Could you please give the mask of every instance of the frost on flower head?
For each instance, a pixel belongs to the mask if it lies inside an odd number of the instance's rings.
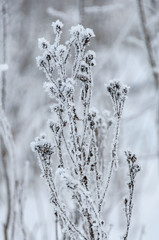
[[[49,53],[45,51],[42,56],[40,56],[36,57],[36,59],[37,65],[39,69],[44,71],[45,73],[49,71],[51,74],[54,70],[54,66],[55,68],[54,64],[55,66],[53,59],[52,59],[50,54]]]
[[[109,94],[110,94],[114,109],[115,116],[119,118],[121,117],[125,101],[128,93],[129,87],[128,87],[117,80],[112,80],[114,81],[110,81],[110,82],[107,86],[107,90]]]
[[[57,22],[52,22],[52,25],[54,33],[57,34],[58,32],[58,34],[62,32],[63,23],[59,20],[55,21]]]
[[[87,64],[91,66],[95,66],[96,64],[96,59],[95,61],[96,57],[96,53],[94,51],[90,50],[86,52],[88,53],[85,54],[85,60]]]
[[[88,28],[87,27],[85,31],[87,36],[91,37],[95,37],[94,31],[92,29]]]
[[[79,71],[77,77],[79,80],[85,83],[86,83],[90,80],[89,71],[90,67],[95,66],[96,64],[95,58],[96,56],[95,52],[91,50],[89,50],[89,52],[88,50],[84,56],[84,60],[82,61],[81,62]]]
[[[92,29],[88,28],[85,29],[83,26],[78,24],[77,26],[72,26],[70,30],[70,34],[76,36],[80,34],[85,35],[91,38],[91,37],[95,37],[95,35]]]
[[[41,50],[43,50],[48,49],[49,45],[50,45],[48,41],[44,38],[39,38],[38,41],[38,45]]]
[[[36,59],[37,65],[40,70],[44,70],[46,67],[46,63],[43,57],[41,56],[40,56],[36,57]]]
[[[88,66],[85,61],[81,61],[80,71],[84,73],[84,72],[87,73],[88,73]]]
[[[95,35],[92,29],[86,28],[86,29],[81,25],[77,24],[79,25],[71,27],[70,32],[71,36],[75,39],[75,42],[79,42],[78,41],[84,45],[82,46],[86,46],[89,43],[91,38],[94,37],[95,37]]]
[[[34,141],[31,144],[31,148],[33,152],[37,152],[39,154],[43,157],[46,158],[48,156],[50,157],[54,151],[53,152],[53,148],[51,144],[52,143],[49,143],[46,139],[45,134],[41,134],[40,137],[36,137]]]
[[[135,183],[136,176],[137,174],[140,170],[140,167],[137,163],[136,165],[137,160],[136,155],[131,153],[130,151],[126,151],[125,153],[127,162],[128,163],[129,175],[129,182],[127,182],[128,190],[129,190],[129,194],[124,200],[124,207],[125,215],[127,223],[127,226],[125,235],[123,236],[123,240],[126,240],[128,236],[129,232],[130,225],[132,216],[133,203],[133,199]]]
[[[72,26],[70,30],[70,34],[73,36],[75,36],[79,35],[79,34],[84,32],[84,27],[83,26],[78,24],[77,26]]]
[[[130,151],[126,151],[125,153],[127,162],[128,162],[130,169],[129,167],[130,171],[130,175],[133,181],[135,179],[137,172],[141,171],[140,170],[140,167],[137,163],[136,165],[137,159],[136,155],[131,153]]]

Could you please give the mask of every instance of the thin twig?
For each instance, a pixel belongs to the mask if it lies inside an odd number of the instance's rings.
[[[101,211],[102,205],[106,194],[110,184],[110,182],[112,175],[114,165],[117,155],[117,145],[119,133],[120,123],[120,119],[117,119],[116,126],[115,134],[113,142],[113,146],[112,144],[113,147],[111,151],[111,163],[108,176],[106,183],[106,186],[102,197],[99,204],[99,212]],[[114,154],[115,152],[115,156],[114,158]]]

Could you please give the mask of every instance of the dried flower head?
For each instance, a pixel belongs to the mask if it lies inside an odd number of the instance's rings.
[[[41,134],[40,137],[36,137],[35,139],[36,140],[31,143],[31,145],[32,151],[37,153],[41,160],[42,161],[46,161],[44,162],[48,165],[50,164],[50,160],[51,156],[54,152],[54,148],[53,148],[52,144],[47,141],[45,135],[43,134]]]
[[[59,20],[57,20],[57,21],[52,23],[53,30],[55,34],[58,34],[62,32],[63,23]]]
[[[92,66],[96,65],[96,61],[95,58],[96,60],[96,55],[94,51],[90,50],[86,52],[88,53],[85,54],[85,60],[88,65]]]
[[[44,38],[39,38],[38,41],[38,45],[41,50],[43,50],[48,49],[48,48],[50,45],[48,41]]]
[[[123,109],[128,92],[128,90],[129,88],[118,81],[116,80],[112,81],[111,81],[107,87],[107,90],[111,97],[111,98],[113,105],[114,111],[114,115],[119,118],[121,117],[123,110]]]

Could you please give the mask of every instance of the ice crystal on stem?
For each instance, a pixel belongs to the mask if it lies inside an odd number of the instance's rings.
[[[129,89],[115,80],[109,84],[108,91],[113,101],[114,115],[116,122],[116,126],[114,138],[112,145],[111,158],[111,168],[109,173],[106,187],[104,193],[103,192],[106,172],[103,140],[105,139],[105,134],[113,121],[106,123],[105,119],[98,114],[97,110],[91,107],[92,88],[93,84],[92,73],[92,67],[96,65],[94,51],[86,49],[90,42],[91,38],[95,36],[93,31],[80,25],[71,28],[70,32],[71,36],[69,41],[64,45],[60,44],[60,38],[62,31],[63,24],[58,20],[52,24],[55,35],[55,40],[52,45],[43,38],[39,39],[39,47],[43,52],[42,56],[37,57],[37,66],[45,73],[47,80],[43,85],[50,98],[57,102],[51,105],[51,110],[56,116],[55,120],[49,120],[49,126],[53,134],[53,144],[49,143],[43,134],[31,144],[33,152],[36,152],[39,159],[42,175],[48,184],[51,196],[51,201],[54,205],[54,209],[56,220],[58,220],[64,234],[69,239],[75,240],[79,239],[92,240],[107,240],[107,235],[101,213],[101,209],[104,198],[110,182],[113,166],[117,164],[117,153],[119,133],[119,124],[128,90]],[[76,90],[77,86],[80,86],[80,97],[77,101]],[[68,69],[68,58],[72,64],[72,74]],[[68,199],[72,199],[72,203],[67,201],[67,197],[63,198],[63,194],[68,194]],[[52,162],[53,158],[58,160],[58,167]],[[71,58],[72,49],[74,49],[74,57]],[[74,205],[74,211],[69,207]],[[78,219],[74,215],[78,212]],[[78,110],[77,106],[80,106]]]

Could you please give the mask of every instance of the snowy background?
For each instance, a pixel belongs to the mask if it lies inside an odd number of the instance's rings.
[[[156,63],[155,70],[150,64],[143,36],[140,14],[137,0],[85,0],[81,1],[65,0],[19,0],[9,1],[0,0],[0,19],[1,23],[0,32],[0,63],[4,64],[3,60],[3,24],[4,14],[2,10],[3,4],[6,4],[6,59],[5,64],[8,64],[8,71],[6,65],[0,67],[0,71],[6,70],[6,76],[5,113],[10,124],[14,141],[17,172],[19,179],[25,179],[25,187],[23,191],[24,227],[27,234],[27,239],[46,240],[55,239],[55,221],[51,204],[49,202],[49,192],[43,180],[39,177],[40,173],[37,159],[30,149],[30,142],[41,132],[47,131],[47,119],[51,117],[49,106],[51,101],[43,90],[44,75],[37,68],[35,59],[39,52],[37,38],[44,37],[53,43],[54,39],[51,23],[59,18],[64,24],[62,42],[66,41],[69,35],[68,31],[72,25],[81,23],[86,27],[92,28],[96,36],[92,41],[90,46],[96,53],[97,57],[93,75],[94,80],[93,97],[93,104],[101,112],[112,109],[110,100],[106,93],[105,84],[110,80],[116,78],[130,86],[129,97],[125,106],[121,129],[120,144],[120,157],[121,173],[114,174],[111,186],[110,201],[105,206],[106,229],[111,229],[110,239],[119,239],[123,232],[125,222],[122,209],[122,201],[126,188],[121,182],[125,170],[122,162],[124,150],[130,149],[135,152],[142,170],[137,177],[133,215],[129,239],[142,240],[158,239],[159,233],[159,165],[158,127],[157,114],[158,96],[152,69],[158,74],[159,70],[159,0],[142,0],[146,16],[146,27],[149,33],[151,48]],[[3,227],[6,217],[8,195],[6,189],[3,165],[0,158],[0,239],[3,239]],[[17,220],[17,240],[22,240],[22,233],[18,230],[21,222]],[[7,171],[9,175],[11,170],[11,163],[8,157]]]

